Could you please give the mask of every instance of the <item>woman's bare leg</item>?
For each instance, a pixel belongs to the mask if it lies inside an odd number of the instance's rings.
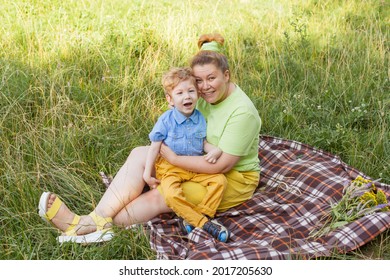
[[[148,195],[143,195],[141,199],[131,204],[130,202],[140,196],[145,184],[142,177],[146,159],[147,153],[149,146],[135,148],[131,153],[124,164],[116,175],[109,187],[103,195],[95,210],[96,214],[103,217],[116,217],[118,213],[121,213],[114,221],[118,220],[122,225],[131,225],[130,221],[135,221],[139,219],[144,220],[148,215],[151,218],[167,210],[164,202],[158,199],[159,193],[152,192]],[[67,228],[72,221],[75,214],[69,210],[65,204],[62,204],[56,216],[52,219],[52,223],[63,232]],[[96,230],[96,227],[90,216],[81,216],[81,219],[76,229],[79,235],[87,234]],[[151,204],[147,199],[154,199],[157,204],[151,207],[152,211],[146,214],[140,215],[142,211],[148,211],[142,206]],[[49,199],[48,206],[49,210],[56,196],[52,194]],[[140,217],[133,217],[132,211]]]
[[[95,209],[97,214],[103,217],[113,217],[127,205],[141,194],[145,185],[143,178],[143,173],[145,168],[146,158],[149,147],[147,146],[134,148],[125,163],[115,176],[109,187],[103,195]]]
[[[166,205],[163,197],[157,189],[153,189],[142,194],[133,200],[114,217],[114,224],[120,226],[126,227],[135,224],[143,223],[148,221],[160,214],[167,213],[173,211]]]

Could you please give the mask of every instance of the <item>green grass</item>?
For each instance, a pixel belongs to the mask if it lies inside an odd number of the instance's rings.
[[[1,1],[0,31],[0,259],[154,259],[154,253],[150,250],[147,237],[140,231],[121,231],[115,241],[94,246],[57,245],[55,232],[41,221],[36,209],[40,193],[46,189],[61,194],[70,208],[81,214],[89,213],[105,190],[97,173],[102,170],[109,174],[115,174],[133,147],[148,143],[147,134],[156,118],[166,107],[160,83],[161,74],[170,67],[186,65],[196,50],[196,41],[200,34],[217,31],[224,35],[226,42],[225,51],[229,58],[234,79],[248,94],[255,104],[263,121],[262,133],[297,140],[339,155],[342,160],[373,178],[382,178],[383,183],[390,183],[390,164],[389,31],[389,5],[382,1],[286,1],[221,1],[76,1],[28,0]],[[390,259],[390,235],[388,230],[368,244],[347,255],[335,255],[336,259]]]

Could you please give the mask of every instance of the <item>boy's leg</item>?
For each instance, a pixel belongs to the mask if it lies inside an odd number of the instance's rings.
[[[192,225],[196,227],[201,227],[207,221],[206,217],[194,209],[195,205],[187,200],[184,195],[183,188],[182,190],[181,184],[186,181],[190,180],[193,175],[193,173],[173,165],[161,157],[156,159],[156,176],[161,182],[160,186],[157,188],[163,196],[165,200],[166,205],[172,209],[177,215],[185,220]]]
[[[196,210],[196,206],[190,202],[186,200],[182,188],[181,189],[182,178],[172,174],[168,174],[161,181],[161,189],[167,205],[169,207],[179,216],[195,227],[202,227],[207,220],[207,218],[198,211]]]
[[[222,199],[223,194],[227,186],[227,181],[226,177],[222,174],[216,174],[212,175],[208,174],[196,174],[191,180],[204,185],[207,190],[205,195],[202,201],[196,206],[196,210],[197,210],[211,218],[213,218],[220,203]],[[202,227],[202,229],[209,233],[216,239],[222,242],[227,242],[230,237],[230,231],[224,225],[219,222],[215,220],[208,220]]]
[[[168,207],[170,207],[177,215],[185,220],[192,225],[196,227],[202,227],[207,220],[207,218],[198,211],[195,210],[196,206],[190,202],[185,199],[184,193],[181,187],[182,182],[186,181],[191,179],[192,173],[180,168],[176,167],[172,165],[166,161],[160,158],[156,162],[156,173],[158,178],[160,179],[161,183],[158,189],[163,196]]]
[[[222,174],[195,174],[191,181],[199,183],[205,187],[207,191],[202,201],[196,206],[195,210],[199,211],[199,212],[212,218],[215,214],[218,207],[222,199],[223,193],[227,186],[227,181],[226,177]]]

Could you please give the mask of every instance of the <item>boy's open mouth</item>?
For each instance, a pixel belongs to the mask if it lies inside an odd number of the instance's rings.
[[[187,102],[182,105],[185,107],[191,107],[193,103],[191,102]]]

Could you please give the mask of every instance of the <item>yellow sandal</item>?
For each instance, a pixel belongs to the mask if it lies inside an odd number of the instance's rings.
[[[109,217],[105,218],[98,215],[93,210],[89,215],[92,219],[96,225],[96,231],[88,234],[82,235],[77,235],[75,228],[79,223],[81,219],[79,215],[75,215],[71,223],[67,229],[63,232],[64,233],[56,238],[59,243],[67,242],[82,243],[82,244],[91,243],[95,243],[107,241],[111,240],[114,234],[111,228],[103,228],[108,223],[112,223],[112,218]],[[39,214],[42,218],[42,219],[55,227],[55,226],[51,221],[56,215],[59,209],[63,203],[57,196],[50,209],[47,209],[47,204],[50,193],[45,191],[41,196],[39,203]]]

